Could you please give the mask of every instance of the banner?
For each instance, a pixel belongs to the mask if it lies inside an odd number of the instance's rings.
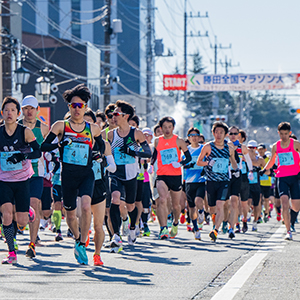
[[[295,88],[295,84],[300,82],[300,73],[285,73],[283,74],[246,74],[224,75],[215,74],[213,75],[206,74],[186,75],[164,75],[164,90],[176,90],[199,91],[238,91],[261,90],[266,90],[289,89]]]

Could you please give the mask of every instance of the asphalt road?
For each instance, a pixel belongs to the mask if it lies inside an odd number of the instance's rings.
[[[125,237],[124,250],[118,254],[109,253],[109,249],[103,248],[101,257],[104,263],[104,267],[96,267],[92,266],[93,242],[88,246],[89,266],[81,266],[76,262],[73,251],[74,241],[70,238],[65,237],[64,241],[58,243],[54,241],[55,234],[47,229],[39,234],[43,245],[36,248],[37,256],[33,259],[26,258],[25,254],[29,240],[28,230],[24,235],[18,235],[19,248],[18,255],[18,264],[13,266],[5,265],[0,265],[0,299],[187,299],[300,299],[299,277],[300,271],[300,235],[295,234],[293,241],[284,241],[285,230],[283,225],[273,218],[267,223],[258,225],[258,232],[248,232],[244,234],[238,234],[234,240],[230,240],[227,235],[220,234],[216,243],[211,242],[208,236],[211,226],[204,226],[201,241],[194,240],[193,233],[187,232],[185,225],[180,225],[178,236],[174,239],[165,241],[158,240],[158,222],[150,223],[151,236],[138,238],[137,243],[133,246],[128,246]],[[6,256],[6,244],[0,240],[0,260]],[[67,228],[63,220],[63,235],[65,236]],[[300,230],[300,225],[296,224],[296,230]]]

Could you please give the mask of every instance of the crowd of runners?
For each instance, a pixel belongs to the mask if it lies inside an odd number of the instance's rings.
[[[175,121],[172,117],[163,117],[153,129],[147,128],[139,129],[139,120],[132,105],[121,100],[107,106],[104,112],[93,112],[87,105],[92,93],[83,84],[63,93],[69,109],[64,118],[54,123],[50,128],[38,120],[38,100],[33,96],[26,96],[20,104],[14,97],[6,97],[2,104],[2,123],[0,127],[0,176],[1,234],[8,248],[8,256],[2,260],[2,264],[13,264],[17,262],[17,233],[21,234],[29,226],[30,240],[26,256],[33,259],[36,255],[36,245],[39,241],[39,230],[49,225],[56,234],[55,241],[60,242],[69,236],[75,239],[74,251],[75,259],[81,264],[88,264],[87,248],[91,237],[94,243],[93,265],[102,266],[101,252],[107,231],[109,252],[116,253],[122,251],[124,242],[134,246],[138,237],[154,235],[147,223],[157,218],[160,227],[158,238],[162,240],[176,238],[179,222],[186,225],[187,230],[193,232],[195,240],[201,240],[201,231],[206,223],[210,227],[209,237],[213,242],[217,241],[219,230],[233,240],[238,232],[258,231],[259,223],[268,222],[272,211],[276,214],[277,221],[284,222],[286,229],[285,239],[291,240],[300,207],[299,170],[299,160],[300,144],[292,133],[289,122],[283,122],[278,125],[279,139],[268,152],[265,144],[259,144],[254,140],[247,141],[247,133],[236,126],[228,127],[225,123],[217,121],[212,126],[213,141],[207,141],[197,128],[191,127],[187,133],[187,138],[183,139],[174,133]],[[61,226],[63,217],[69,230],[62,233]]]

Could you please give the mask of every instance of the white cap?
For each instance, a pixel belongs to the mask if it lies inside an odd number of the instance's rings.
[[[247,145],[247,147],[257,147],[258,145],[256,141],[254,140],[250,140]]]
[[[145,134],[152,135],[153,137],[153,131],[149,128],[146,128],[142,129],[142,132]]]
[[[35,108],[38,108],[38,101],[34,96],[30,95],[28,96],[27,96],[23,99],[22,104],[21,108],[22,106],[22,108],[27,106],[31,106]]]

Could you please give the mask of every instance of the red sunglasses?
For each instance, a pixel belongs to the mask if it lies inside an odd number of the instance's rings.
[[[126,115],[126,113],[118,112],[113,112],[113,116],[117,117],[118,116],[122,115]]]
[[[77,107],[81,109],[85,107],[87,105],[84,103],[71,103],[68,105],[74,109]]]

